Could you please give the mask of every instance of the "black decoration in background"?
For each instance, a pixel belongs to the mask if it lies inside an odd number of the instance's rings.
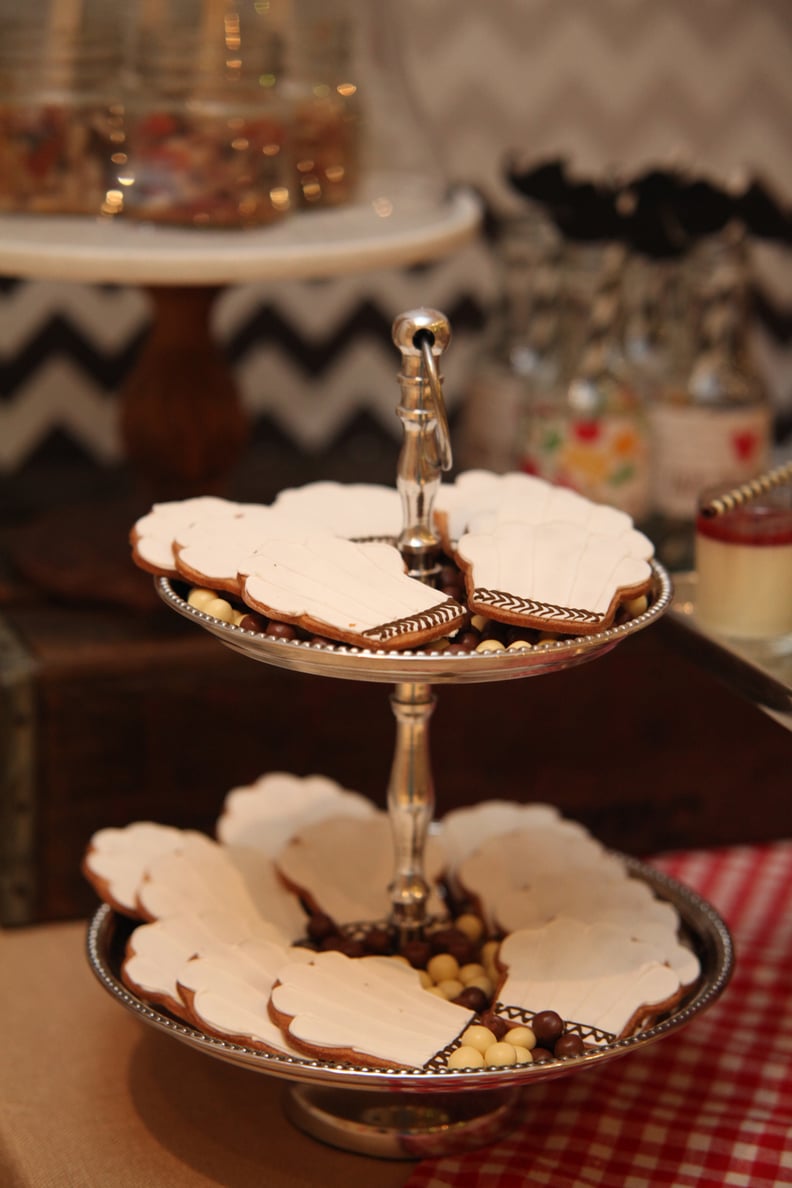
[[[505,164],[506,179],[518,194],[541,205],[567,238],[578,240],[616,240],[651,256],[670,256],[685,253],[699,238],[719,232],[731,223],[740,223],[751,237],[792,246],[792,208],[760,178],[749,179],[742,188],[725,189],[706,177],[681,171],[650,169],[631,177],[621,176],[603,180],[580,179],[570,174],[562,159],[522,167],[516,161]]]

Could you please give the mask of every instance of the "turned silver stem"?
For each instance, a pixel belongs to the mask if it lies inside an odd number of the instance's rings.
[[[435,798],[429,752],[428,723],[436,703],[429,684],[398,684],[390,700],[397,726],[395,747],[387,798],[394,843],[394,877],[389,888],[392,904],[391,921],[403,941],[419,934],[425,921],[430,888],[424,874],[424,857],[428,829],[434,814]]]

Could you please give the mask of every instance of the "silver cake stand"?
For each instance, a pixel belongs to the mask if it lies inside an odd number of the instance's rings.
[[[601,1043],[581,1056],[498,1069],[450,1070],[439,1060],[422,1069],[372,1069],[332,1062],[271,1055],[205,1033],[153,1009],[125,988],[120,976],[125,944],[134,923],[102,906],[93,918],[88,937],[89,960],[102,985],[124,1005],[153,1027],[217,1058],[289,1080],[286,1109],[294,1124],[320,1140],[349,1150],[389,1158],[423,1158],[486,1144],[513,1125],[519,1095],[524,1086],[580,1070],[625,1054],[675,1031],[715,1000],[727,984],[734,960],[728,929],[710,905],[671,878],[627,857],[628,870],[677,908],[687,940],[699,955],[702,973],[694,989],[655,1025],[629,1038]],[[429,742],[429,722],[435,703],[434,685],[510,680],[561,671],[602,656],[632,634],[652,624],[670,605],[673,590],[666,570],[654,562],[648,606],[643,613],[598,633],[550,641],[514,651],[454,654],[439,650],[391,651],[274,638],[223,622],[188,604],[188,589],[163,577],[155,580],[157,592],[169,607],[247,658],[312,675],[390,684],[396,736],[388,787],[388,806],[394,838],[394,869],[389,887],[392,925],[403,940],[419,934],[424,925],[429,888],[424,875],[424,849],[435,806]],[[419,310],[404,314],[394,324],[394,340],[402,352],[401,403],[397,410],[405,429],[397,476],[406,525],[397,543],[412,575],[429,582],[439,566],[437,540],[432,524],[432,506],[442,470],[450,468],[450,453],[441,386],[435,362],[450,338],[447,321],[437,311]]]

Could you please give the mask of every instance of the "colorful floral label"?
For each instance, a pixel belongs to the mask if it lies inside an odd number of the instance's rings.
[[[547,480],[570,488],[597,502],[620,508],[639,522],[648,514],[650,490],[650,459],[648,431],[642,419],[636,416],[612,414],[586,418],[560,414],[538,416],[527,427],[521,469]]]

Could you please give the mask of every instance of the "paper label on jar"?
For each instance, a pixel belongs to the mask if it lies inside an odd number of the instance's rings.
[[[766,468],[770,445],[771,413],[767,406],[757,406],[740,409],[707,409],[696,406],[657,403],[650,413],[653,457],[653,503],[655,511],[672,518],[690,520],[694,518],[698,494],[704,489],[718,484],[735,485],[749,480]]]
[[[613,415],[587,419],[559,416],[540,417],[529,426],[521,468],[544,479],[574,489],[593,501],[619,508],[639,523],[648,513],[650,492],[649,443],[647,428],[641,418]]]

